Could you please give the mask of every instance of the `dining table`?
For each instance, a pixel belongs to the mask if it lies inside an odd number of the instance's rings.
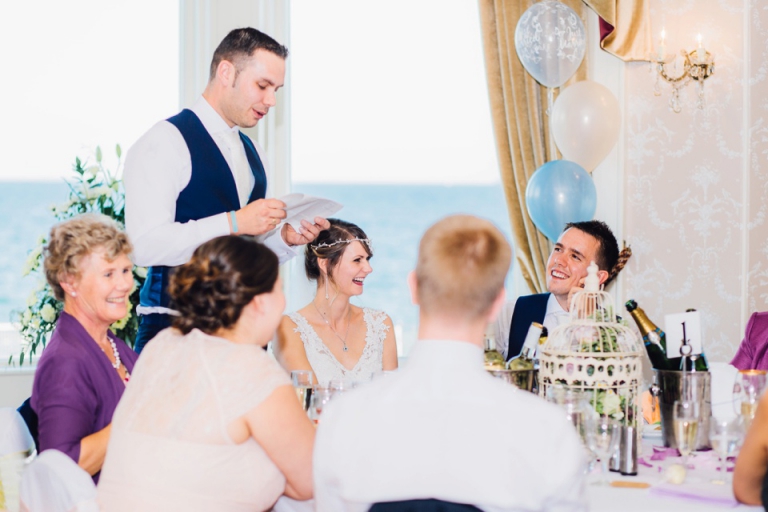
[[[609,485],[599,485],[599,468],[588,475],[587,493],[590,512],[700,512],[729,510],[762,511],[764,507],[739,504],[734,498],[732,486],[733,460],[727,460],[725,478],[720,471],[719,460],[713,450],[694,452],[689,457],[683,482],[672,483],[673,474],[682,468],[673,466],[683,466],[683,460],[677,451],[664,447],[661,438],[652,437],[643,439],[638,457],[637,475],[626,476],[613,472],[609,473]]]

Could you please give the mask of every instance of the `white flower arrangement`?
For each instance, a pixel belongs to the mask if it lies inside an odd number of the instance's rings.
[[[60,204],[51,206],[51,210],[57,223],[83,213],[90,212],[102,213],[114,219],[124,226],[125,203],[122,182],[118,177],[121,166],[121,147],[116,145],[117,165],[115,173],[110,172],[103,164],[101,148],[97,147],[95,153],[96,164],[87,166],[77,157],[73,169],[75,176],[71,181],[67,181],[69,188],[69,198]],[[26,308],[14,314],[25,342],[19,357],[19,364],[23,364],[26,355],[31,359],[38,349],[45,346],[55,326],[63,306],[54,296],[44,277],[42,252],[47,241],[45,236],[41,236],[34,248],[30,251],[22,271],[23,276],[35,275],[38,280],[38,285],[28,299]],[[134,287],[129,297],[130,305],[126,317],[112,324],[111,329],[116,335],[132,346],[138,329],[138,316],[131,313],[139,300],[139,290],[145,279],[147,271],[142,267],[133,267]],[[12,355],[8,364],[14,363]]]

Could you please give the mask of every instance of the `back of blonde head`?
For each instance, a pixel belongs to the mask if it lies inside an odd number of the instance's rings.
[[[428,229],[421,240],[416,272],[418,299],[422,313],[429,315],[449,315],[469,320],[474,320],[484,316],[490,311],[496,298],[503,288],[505,278],[511,262],[511,249],[503,234],[490,221],[467,215],[458,215],[445,218]]]

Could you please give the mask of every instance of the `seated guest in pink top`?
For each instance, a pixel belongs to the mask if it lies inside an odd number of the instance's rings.
[[[126,235],[115,221],[100,214],[84,214],[53,227],[45,253],[44,266],[47,280],[56,298],[64,302],[64,306],[51,338],[41,356],[35,373],[31,404],[39,419],[39,450],[57,449],[70,457],[98,481],[106,450],[113,413],[130,377],[137,355],[109,330],[111,324],[128,315],[128,298],[133,286],[133,264],[129,258],[132,247]]]
[[[208,241],[196,249],[191,260],[172,273],[169,289],[172,307],[180,314],[173,319],[173,327],[161,331],[143,351],[130,385],[116,410],[108,452],[97,493],[102,512],[129,511],[268,511],[281,495],[303,500],[312,497],[311,461],[315,430],[298,401],[287,374],[263,348],[273,336],[284,312],[285,300],[278,274],[278,258],[272,251],[250,237],[224,236]]]
[[[751,369],[759,369],[768,370],[768,312],[754,312],[750,318],[746,327],[745,336],[735,356],[731,362],[731,365],[740,370]]]

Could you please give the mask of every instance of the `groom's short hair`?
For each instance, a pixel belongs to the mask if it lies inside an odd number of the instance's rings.
[[[487,220],[467,215],[457,215],[444,218],[429,228],[421,239],[415,273],[416,277],[418,302],[423,313],[427,315],[451,315],[470,320],[474,320],[487,314],[504,286],[504,281],[511,262],[511,248],[504,236],[494,224]]]

